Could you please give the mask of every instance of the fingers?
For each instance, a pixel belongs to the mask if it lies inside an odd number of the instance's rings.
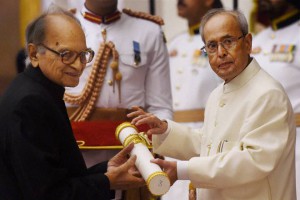
[[[131,177],[130,176],[131,182],[134,184],[131,186],[130,185],[127,187],[131,188],[130,187],[140,187],[144,185],[145,185],[145,183],[144,179],[143,179],[138,171],[133,171],[135,172],[131,171],[132,172],[134,173],[130,173],[130,169],[132,169],[134,166],[137,158],[136,155],[132,155],[134,156],[131,156],[125,164],[127,166],[125,166],[128,172]]]
[[[130,153],[134,147],[134,143],[130,143],[130,144],[122,149],[119,153],[121,156],[127,156],[129,153],[130,155]]]
[[[127,117],[131,118],[134,117],[138,116],[142,114],[146,114],[145,113],[141,108],[137,106],[133,106],[132,109],[133,111],[134,109],[134,111],[128,114],[127,113]]]
[[[142,177],[141,173],[137,170],[131,169],[129,169],[129,173],[133,176],[137,177],[142,178]]]
[[[146,184],[143,178],[135,177],[137,176],[132,176],[132,179],[131,184],[128,185],[126,189],[141,187],[145,185],[146,185]]]
[[[151,117],[152,117],[154,116],[150,113],[143,113],[141,114],[137,113],[136,117],[132,119],[131,123],[135,125],[139,125],[149,123],[147,124],[152,123],[151,121]]]
[[[151,162],[156,164],[160,166],[162,169],[166,167],[165,166],[164,160],[157,158],[156,159],[152,159],[150,160]]]
[[[127,163],[128,169],[134,166],[137,158],[136,155],[132,155],[128,160],[127,162],[128,164]]]

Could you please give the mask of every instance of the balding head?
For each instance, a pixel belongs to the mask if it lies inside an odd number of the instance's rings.
[[[46,18],[49,16],[56,15],[61,17],[62,18],[68,18],[73,21],[77,23],[78,23],[79,26],[81,26],[79,21],[78,19],[74,17],[72,13],[64,10],[60,8],[55,6],[51,6],[48,10],[33,21],[27,26],[26,31],[26,46],[30,43],[37,44],[41,43],[44,41],[46,32],[45,30],[46,24]]]

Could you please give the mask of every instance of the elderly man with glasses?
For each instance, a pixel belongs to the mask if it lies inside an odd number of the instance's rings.
[[[137,171],[132,170],[135,162],[136,157],[126,158],[133,148],[132,143],[109,161],[100,163],[88,169],[81,154],[74,137],[63,99],[65,86],[74,87],[79,83],[79,78],[87,63],[92,60],[94,52],[86,47],[85,36],[79,22],[72,14],[62,10],[53,8],[53,10],[42,15],[28,25],[26,34],[28,55],[30,62],[25,71],[16,78],[3,96],[0,103],[0,199],[19,200],[76,200],[93,200],[97,199],[106,200],[113,198],[115,189],[126,189],[143,186],[145,184],[143,179],[135,176]]]
[[[151,161],[160,165],[169,176],[172,182],[179,180],[190,180],[195,187],[201,188],[198,192],[198,198],[208,200],[230,200],[234,199],[245,200],[296,200],[295,175],[295,127],[293,111],[289,100],[281,85],[262,69],[254,58],[250,57],[252,45],[252,37],[248,30],[247,22],[244,15],[238,11],[227,11],[220,9],[210,11],[202,18],[200,30],[210,64],[215,73],[225,81],[211,93],[206,106],[204,124],[201,130],[194,130],[169,120],[160,120],[151,113],[145,113],[142,109],[135,107],[136,111],[129,114],[130,117],[135,117],[131,123],[137,125],[147,123],[151,128],[146,134],[152,135],[154,152],[167,156],[178,158],[185,161],[172,162],[158,159]]]

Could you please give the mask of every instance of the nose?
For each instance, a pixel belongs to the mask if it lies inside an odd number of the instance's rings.
[[[218,43],[217,52],[219,57],[223,57],[227,55],[228,51],[226,49],[223,45],[222,43]]]
[[[71,66],[77,70],[82,71],[83,69],[84,67],[85,69],[86,64],[81,63],[79,55],[75,60],[71,65]]]

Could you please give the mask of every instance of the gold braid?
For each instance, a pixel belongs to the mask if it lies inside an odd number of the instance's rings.
[[[97,99],[99,98],[107,68],[107,66],[111,53],[113,58],[112,64],[116,70],[112,70],[118,72],[118,61],[119,57],[114,45],[111,41],[106,42],[104,38],[104,42],[100,46],[92,68],[91,73],[85,86],[81,94],[77,95],[72,95],[65,92],[64,99],[65,101],[73,105],[79,105],[75,112],[69,117],[71,121],[83,121],[87,120],[90,115],[95,107]],[[120,87],[119,90],[120,92]]]
[[[132,11],[131,9],[127,9],[125,7],[122,11],[127,14],[134,17],[140,18],[151,21],[160,25],[164,25],[164,20],[159,16],[152,15],[144,12]]]

